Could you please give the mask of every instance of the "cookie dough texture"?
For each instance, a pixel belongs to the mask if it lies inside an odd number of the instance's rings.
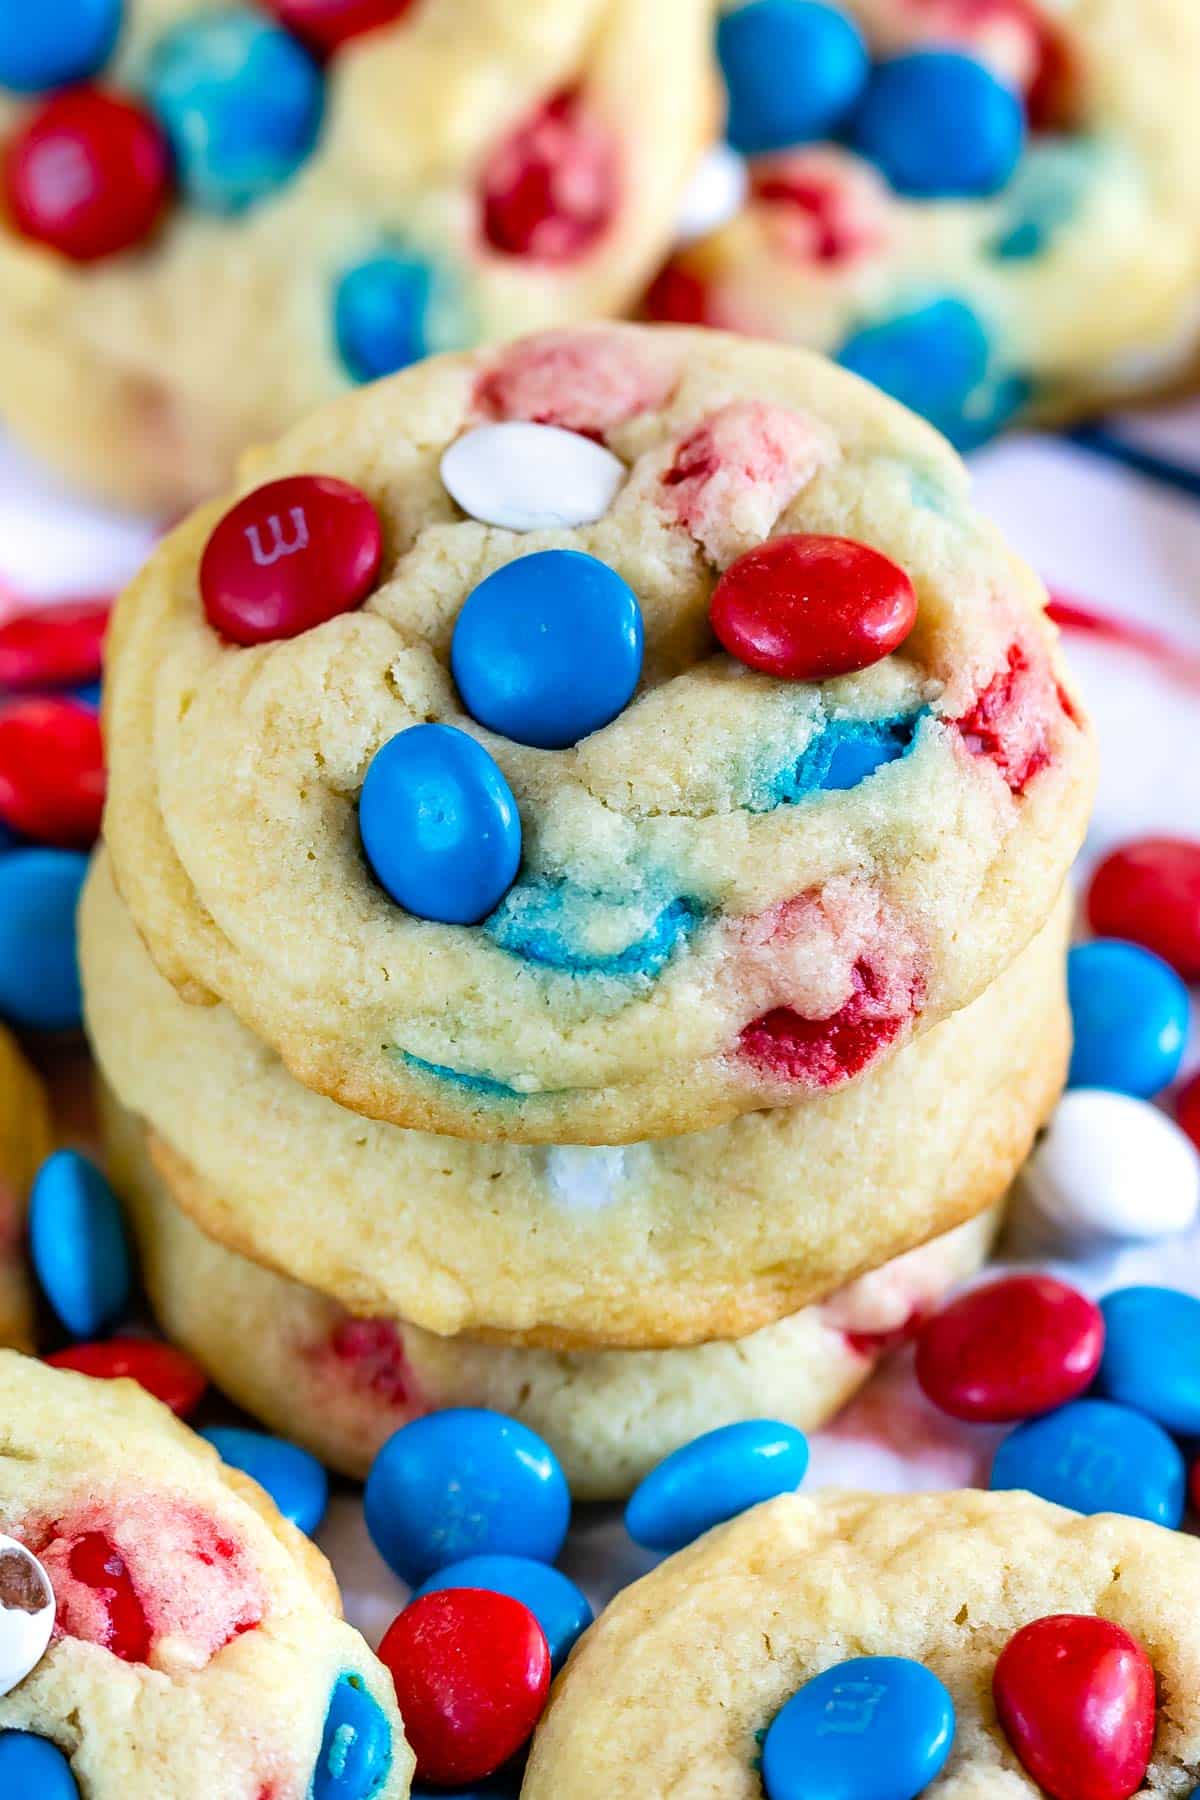
[[[25,1218],[28,1195],[34,1175],[51,1148],[50,1118],[45,1093],[41,1082],[9,1033],[0,1027],[0,1345],[20,1349],[33,1348],[34,1304],[25,1251]]]

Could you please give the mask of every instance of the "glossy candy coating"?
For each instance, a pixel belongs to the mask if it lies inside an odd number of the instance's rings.
[[[73,1777],[68,1759],[49,1739],[24,1731],[0,1730],[0,1793],[14,1797],[26,1796],[40,1800],[80,1800],[79,1789]]]
[[[506,1595],[474,1589],[452,1589],[428,1594],[413,1602],[393,1623],[380,1645],[379,1656],[392,1674],[408,1740],[417,1757],[417,1779],[447,1785],[461,1785],[493,1773],[511,1758],[530,1736],[545,1705],[551,1674],[550,1654],[542,1629],[528,1608]]]
[[[1110,1620],[1084,1615],[1055,1615],[1030,1622],[1010,1639],[997,1661],[992,1682],[998,1720],[1024,1768],[1053,1800],[1126,1800],[1141,1786],[1152,1752],[1155,1724],[1155,1676],[1144,1649],[1125,1629]]]
[[[107,1340],[75,1344],[47,1356],[45,1360],[52,1366],[72,1370],[98,1379],[132,1379],[182,1418],[187,1418],[199,1404],[208,1386],[206,1374],[185,1352],[172,1345],[148,1338],[116,1337]]]
[[[842,365],[929,419],[960,450],[972,449],[989,438],[1019,410],[1029,396],[1024,384],[1011,378],[989,385],[992,345],[988,331],[973,309],[955,296],[944,296],[862,327],[843,343],[836,358]]]
[[[1106,1400],[1082,1399],[1018,1427],[1001,1445],[994,1459],[989,1486],[994,1490],[1023,1489],[1082,1513],[1119,1512],[1174,1528],[1183,1515],[1185,1473],[1183,1460],[1173,1441],[1149,1418]]]
[[[444,342],[432,340],[433,314],[441,299],[438,272],[424,256],[397,248],[382,250],[345,270],[339,277],[334,294],[334,328],[337,347],[346,372],[352,380],[363,384],[396,372],[436,349],[450,347]]]
[[[1097,868],[1086,895],[1089,924],[1098,935],[1136,942],[1161,956],[1189,983],[1200,983],[1200,840],[1160,837],[1133,841],[1113,851]]]
[[[296,1445],[263,1432],[240,1427],[217,1426],[199,1432],[216,1449],[224,1461],[251,1477],[267,1492],[282,1515],[311,1537],[319,1527],[328,1507],[329,1483],[326,1471],[313,1455]]]
[[[464,512],[481,522],[516,532],[576,527],[602,519],[626,479],[626,467],[609,449],[582,434],[528,421],[511,421],[473,427],[453,442],[442,457],[440,469],[444,486]]]
[[[98,1167],[75,1151],[59,1150],[42,1164],[31,1190],[29,1213],[31,1255],[38,1279],[59,1320],[75,1337],[95,1337],[114,1321],[128,1304],[132,1286],[132,1266],[118,1199]]]
[[[636,595],[616,571],[593,556],[570,550],[547,550],[504,564],[472,590],[459,613],[452,640],[451,668],[467,711],[479,722],[514,741],[544,749],[566,749],[611,721],[630,702],[642,668],[643,619]]]
[[[564,1573],[542,1561],[506,1555],[481,1555],[468,1558],[438,1571],[421,1584],[412,1598],[451,1588],[476,1588],[504,1594],[522,1603],[534,1615],[546,1636],[555,1673],[560,1668],[573,1645],[592,1622],[594,1613],[585,1595]]]
[[[413,0],[268,0],[270,9],[289,30],[306,42],[315,53],[324,56],[332,55],[344,44],[365,33],[395,23],[413,5]]]
[[[418,917],[465,925],[478,923],[499,904],[515,879],[521,856],[521,827],[514,797],[498,764],[478,741],[453,727],[429,724],[407,728],[388,741],[372,759],[360,797],[359,820],[364,851],[377,880],[396,902]]]
[[[1107,1335],[1098,1378],[1098,1390],[1113,1400],[1144,1413],[1176,1435],[1193,1436],[1200,1434],[1200,1299],[1162,1286],[1142,1285],[1122,1288],[1106,1295],[1101,1304]]]
[[[1187,988],[1166,962],[1146,949],[1114,939],[1101,939],[1073,947],[1068,956],[1068,988],[1075,1038],[1069,1076],[1069,1086],[1105,1088],[1149,1099],[1170,1085],[1177,1075],[1186,1046],[1190,1008]]]
[[[0,705],[0,820],[14,832],[37,842],[64,849],[89,849],[99,835],[105,790],[103,747],[97,713],[73,697],[31,695]]]
[[[1075,1398],[1089,1386],[1099,1363],[1104,1343],[1104,1325],[1100,1310],[1086,1295],[1046,1274],[1008,1276],[975,1288],[950,1304],[926,1323],[917,1339],[916,1376],[928,1398],[951,1416],[977,1422],[1009,1422],[1050,1410]]]
[[[368,1477],[364,1499],[366,1523],[377,1548],[396,1573],[413,1585],[469,1556],[498,1553],[552,1563],[563,1545],[570,1517],[570,1496],[560,1464],[548,1446],[528,1427],[498,1412],[466,1408],[442,1410],[415,1420],[398,1430],[377,1454]]]
[[[0,1696],[6,1695],[36,1667],[47,1649],[55,1622],[56,1609],[54,1593],[49,1576],[40,1562],[24,1544],[7,1535],[0,1534]]]
[[[831,137],[859,98],[869,75],[869,55],[860,31],[840,9],[814,0],[754,0],[721,15],[716,45],[730,101],[726,134],[733,147],[749,155]]]
[[[937,1776],[950,1752],[955,1732],[955,1706],[942,1681],[921,1663],[903,1657],[865,1656],[838,1663],[806,1681],[776,1715],[764,1740],[762,1766],[766,1800],[914,1800]]]
[[[21,93],[35,93],[77,84],[98,73],[114,48],[122,18],[122,0],[38,0],[0,0],[0,87]]]
[[[392,1763],[392,1731],[384,1712],[357,1675],[344,1674],[334,1684],[324,1724],[322,1742],[312,1780],[309,1800],[373,1800],[386,1778]]]
[[[25,608],[0,622],[0,690],[30,690],[77,686],[95,681],[100,676],[102,645],[112,605],[106,597]]]
[[[982,198],[998,192],[1012,176],[1024,146],[1024,112],[1020,98],[979,61],[953,50],[927,49],[889,59],[874,69],[850,123],[849,136],[854,148],[879,167],[896,193],[921,199]]]
[[[767,1499],[799,1488],[810,1459],[807,1440],[801,1431],[775,1420],[743,1421],[708,1432],[665,1458],[636,1488],[625,1509],[625,1526],[635,1542],[654,1550],[675,1551],[718,1524]]]
[[[916,622],[917,600],[910,578],[897,564],[870,547],[847,539],[794,533],[771,540],[739,556],[718,580],[710,605],[711,624],[721,644],[731,656],[757,670],[782,679],[820,681],[865,669],[897,649]]]
[[[206,616],[213,627],[235,643],[248,645],[294,637],[362,604],[376,583],[382,556],[382,533],[373,504],[357,489],[335,477],[302,475],[283,478],[253,490],[225,514],[210,536],[200,564],[199,583]]]
[[[39,849],[16,849],[0,858],[0,1016],[18,1025],[47,1030],[75,1028],[80,1024],[82,1005],[76,949],[76,913],[88,859],[75,852]]]
[[[109,258],[145,242],[159,222],[170,193],[170,161],[167,143],[153,118],[134,102],[90,88],[74,88],[50,98],[11,138],[4,153],[3,184],[5,201],[15,227],[23,235],[83,265]]]

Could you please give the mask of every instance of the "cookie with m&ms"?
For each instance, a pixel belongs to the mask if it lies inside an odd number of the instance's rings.
[[[429,362],[322,412],[258,457],[239,488],[171,533],[118,604],[107,660],[108,841],[120,889],[156,962],[185,996],[223,1002],[310,1089],[387,1124],[495,1141],[616,1144],[687,1132],[833,1093],[982,993],[1047,921],[1079,841],[1093,788],[1092,737],[1062,667],[1040,584],[974,509],[962,465],[926,425],[830,364],[795,350],[687,330],[600,324]]]
[[[1200,199],[1200,127],[1191,75],[1200,62],[1200,16],[1189,0],[931,0],[722,0],[716,41],[728,95],[728,151],[702,181],[720,213],[673,256],[649,292],[651,316],[777,338],[823,350],[925,414],[961,448],[972,448],[1012,421],[1062,419],[1127,397],[1181,385],[1196,369],[1200,345],[1195,299],[1200,259],[1193,222]]]
[[[6,424],[75,481],[120,502],[175,513],[222,487],[245,446],[269,439],[319,403],[434,352],[505,338],[516,330],[626,310],[667,250],[689,169],[716,125],[708,0],[663,0],[651,9],[616,0],[276,0],[58,0],[44,9],[6,0],[0,11],[0,366]]]
[[[33,1177],[50,1148],[50,1118],[44,1087],[8,1032],[0,1026],[0,1345],[21,1349],[31,1348],[34,1322],[33,1298],[28,1276],[25,1231],[26,1208]]]
[[[53,1795],[55,1800],[151,1800],[204,1793],[246,1800],[303,1793],[317,1800],[405,1800],[413,1766],[388,1674],[342,1617],[333,1575],[317,1548],[279,1513],[263,1488],[230,1465],[133,1382],[91,1379],[3,1351],[0,1364],[0,1786],[11,1795]],[[35,1608],[49,1607],[48,1627],[34,1644],[27,1624]]]

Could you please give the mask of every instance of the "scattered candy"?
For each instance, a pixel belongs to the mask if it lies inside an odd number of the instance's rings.
[[[414,1600],[428,1593],[454,1588],[475,1588],[503,1594],[521,1602],[534,1615],[546,1636],[554,1673],[561,1667],[573,1645],[592,1622],[594,1613],[584,1593],[565,1575],[545,1562],[509,1555],[473,1556],[434,1573],[415,1591]]]
[[[0,622],[0,689],[23,690],[69,687],[94,682],[100,676],[103,640],[112,607],[108,599],[86,599],[23,609]]]
[[[590,438],[552,426],[516,421],[475,427],[456,440],[441,458],[441,478],[449,494],[469,517],[510,531],[523,532],[581,526],[602,519],[626,479],[626,468],[614,454]]]
[[[1151,1756],[1155,1727],[1155,1680],[1153,1668],[1140,1644],[1116,1622],[1088,1615],[1056,1615],[1035,1620],[1011,1637],[994,1666],[993,1693],[998,1720],[1025,1770],[1053,1800],[1126,1800],[1141,1787]]]
[[[359,822],[364,851],[377,879],[394,900],[416,916],[448,923],[476,924],[497,906],[515,879],[521,856],[521,826],[515,800],[501,769],[480,743],[455,728],[436,723],[407,728],[388,741],[373,757],[360,795]]]
[[[395,23],[413,5],[413,0],[269,0],[270,7],[282,24],[301,38],[319,55],[329,56],[354,37]]]
[[[558,1459],[541,1438],[520,1422],[486,1409],[447,1409],[418,1418],[396,1432],[378,1452],[368,1477],[364,1500],[366,1524],[379,1552],[398,1575],[414,1585],[470,1556],[498,1553],[552,1563],[563,1545],[570,1516],[570,1494]]]
[[[1144,1413],[1176,1435],[1200,1435],[1200,1299],[1159,1285],[1128,1286],[1106,1295],[1101,1304],[1107,1334],[1099,1374],[1099,1390],[1113,1400]]]
[[[76,949],[75,921],[80,891],[87,871],[87,858],[71,851],[33,849],[12,851],[0,858],[0,1015],[19,1025],[48,1031],[78,1027],[81,1019],[82,1005]]]
[[[896,57],[875,67],[850,124],[850,141],[860,153],[875,163],[898,194],[925,199],[987,197],[1001,190],[1014,172],[1024,147],[1025,121],[1022,100],[982,63],[953,50],[930,49]]]
[[[309,1536],[314,1535],[325,1515],[329,1498],[329,1481],[325,1470],[313,1455],[296,1445],[266,1433],[239,1427],[210,1427],[200,1432],[226,1463],[242,1471],[266,1490],[281,1514]]]
[[[492,1773],[517,1752],[530,1736],[546,1703],[551,1674],[550,1656],[544,1633],[530,1610],[509,1596],[475,1589],[453,1589],[424,1595],[398,1616],[380,1644],[379,1655],[392,1674],[406,1735],[416,1757],[418,1779],[446,1785],[461,1785]]]
[[[605,124],[589,116],[578,95],[565,92],[544,105],[495,149],[479,185],[483,237],[495,251],[548,264],[562,264],[579,259],[594,247],[614,219],[619,191],[617,148]]]
[[[803,1480],[810,1454],[804,1433],[786,1424],[767,1419],[747,1421],[710,1431],[666,1457],[636,1488],[625,1509],[625,1527],[634,1541],[650,1549],[674,1552],[709,1530],[766,1499],[795,1491]]]
[[[367,497],[348,483],[328,476],[299,475],[268,483],[245,496],[222,518],[210,536],[200,563],[199,583],[206,616],[215,629],[242,646],[294,637],[362,604],[376,584],[382,557],[382,534],[378,515]]]
[[[917,600],[910,578],[898,565],[869,546],[842,538],[796,534],[773,539],[739,556],[718,580],[710,605],[711,623],[726,652],[754,669],[783,679],[820,681],[865,669],[896,650],[917,622]]]
[[[0,1732],[0,1793],[15,1796],[36,1796],[36,1800],[80,1800],[79,1790],[65,1755],[49,1740],[29,1732],[4,1730]]]
[[[1028,397],[1026,388],[1017,380],[990,384],[991,342],[985,326],[973,309],[955,296],[942,296],[910,310],[862,327],[847,339],[837,354],[840,364],[932,421],[960,451],[974,448],[991,436],[1019,410]]]
[[[1122,846],[1103,861],[1094,874],[1086,897],[1089,924],[1098,935],[1132,941],[1156,953],[1171,965],[1186,982],[1200,983],[1200,841],[1164,837],[1139,840]]]
[[[89,849],[99,835],[105,790],[103,749],[99,721],[95,711],[71,697],[29,696],[0,706],[0,818],[12,831],[38,842],[64,849]]]
[[[101,1379],[132,1379],[181,1418],[187,1418],[199,1404],[208,1386],[206,1374],[186,1353],[172,1345],[146,1338],[117,1337],[103,1341],[75,1344],[45,1357],[47,1364]]]
[[[729,98],[727,135],[735,148],[749,155],[834,136],[863,91],[870,69],[868,50],[860,32],[841,9],[811,0],[754,0],[722,14],[718,27],[717,47]]]
[[[31,1256],[38,1279],[60,1322],[75,1336],[89,1338],[101,1333],[127,1306],[132,1286],[132,1268],[119,1202],[107,1180],[90,1160],[72,1150],[59,1150],[41,1165],[31,1189],[29,1216]]]
[[[1183,1516],[1185,1474],[1183,1460],[1175,1444],[1157,1424],[1134,1411],[1105,1400],[1083,1399],[1018,1427],[998,1448],[989,1483],[993,1490],[1023,1489],[1081,1513],[1118,1512],[1174,1528]]]
[[[447,279],[424,256],[396,248],[381,251],[346,270],[338,280],[334,301],[334,327],[338,350],[347,373],[354,382],[364,383],[392,374],[435,350],[451,347],[456,335],[452,327],[458,303]]]
[[[0,1696],[6,1695],[36,1667],[47,1649],[55,1622],[55,1600],[49,1577],[39,1561],[25,1546],[12,1537],[0,1533]],[[15,1792],[0,1786],[0,1792]]]
[[[916,1376],[929,1400],[954,1417],[977,1422],[1009,1422],[1051,1410],[1075,1398],[1089,1386],[1099,1364],[1104,1344],[1104,1322],[1099,1308],[1086,1295],[1046,1274],[1008,1276],[974,1289],[952,1302],[924,1325],[916,1342]]]
[[[1188,990],[1169,965],[1153,953],[1120,940],[1100,939],[1074,947],[1068,957],[1068,990],[1074,1030],[1074,1044],[1068,1085],[1108,1089],[1148,1099],[1168,1087],[1177,1075],[1186,1046],[1190,1008]]]
[[[89,79],[105,64],[115,45],[122,17],[122,0],[42,0],[35,6],[27,0],[0,0],[0,87],[24,94],[71,86]]]
[[[676,240],[682,244],[693,242],[718,229],[736,216],[745,204],[749,189],[749,176],[745,160],[728,144],[717,144],[705,152],[688,183],[681,201],[676,224]]]
[[[357,1675],[343,1675],[335,1682],[324,1724],[322,1742],[307,1800],[372,1800],[384,1784],[392,1762],[392,1731],[384,1712]]]
[[[841,1662],[806,1681],[776,1715],[763,1742],[762,1769],[766,1800],[912,1800],[937,1777],[949,1754],[956,1730],[952,1697],[937,1676],[919,1662],[902,1657],[864,1656]]]
[[[19,232],[79,263],[94,262],[133,248],[149,237],[164,211],[170,191],[170,159],[167,145],[155,121],[137,104],[92,89],[76,88],[50,98],[10,139],[4,158],[3,187],[8,210]]]

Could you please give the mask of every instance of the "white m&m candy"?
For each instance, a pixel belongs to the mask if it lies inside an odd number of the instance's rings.
[[[46,1651],[55,1621],[55,1600],[49,1579],[39,1560],[23,1545],[13,1538],[0,1534],[0,1696],[8,1693],[35,1668]]]
[[[448,492],[465,513],[480,522],[519,532],[581,526],[604,517],[626,477],[625,466],[613,453],[591,439],[559,427],[520,421],[479,426],[465,433],[448,448],[441,461],[441,478]]]

